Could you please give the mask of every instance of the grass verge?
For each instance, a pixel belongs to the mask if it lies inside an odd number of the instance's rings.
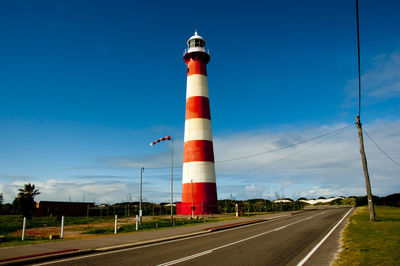
[[[342,241],[342,251],[338,254],[338,258],[333,265],[398,265],[400,258],[400,254],[399,250],[400,244],[400,208],[380,206],[375,206],[376,214],[376,222],[369,222],[369,211],[367,206],[363,207],[359,207],[354,213],[350,219],[348,225],[344,231]]]
[[[22,218],[17,215],[8,215],[6,216],[0,216],[0,236],[6,236],[0,243],[0,248],[3,247],[24,245],[47,242],[61,241],[63,240],[49,240],[48,237],[39,237],[26,235],[24,241],[21,241],[21,236],[15,236],[15,231],[22,229]],[[188,226],[201,223],[209,223],[232,219],[235,217],[228,217],[214,218],[206,217],[204,218],[195,219],[179,218],[174,220],[174,225],[171,225],[170,218],[157,218],[150,220],[145,220],[139,228],[140,231],[163,229],[175,226]],[[94,225],[100,223],[108,222],[112,225],[106,227],[90,226],[83,228],[82,234],[89,235],[108,235],[114,233],[114,226],[113,228],[114,217],[65,217],[65,225],[76,225],[89,224]],[[60,226],[60,222],[58,218],[40,217],[34,217],[27,221],[26,228],[45,228],[51,226]],[[136,226],[134,222],[127,224],[121,224],[118,228],[118,233],[127,233],[136,231]]]
[[[0,235],[7,235],[18,230],[22,229],[22,217],[19,215],[0,215]],[[34,217],[31,219],[26,219],[26,228],[44,227],[53,226],[60,226],[60,218],[40,217]],[[109,221],[113,221],[114,217],[66,217],[64,223],[65,226],[69,225],[82,224],[89,224],[105,222]]]
[[[54,240],[49,240],[49,238],[39,237],[25,236],[25,237],[24,241],[22,241],[20,236],[16,237],[17,236],[7,236],[5,240],[5,241],[0,243],[0,248],[4,247],[15,246],[20,246],[33,244],[49,242],[54,242]]]
[[[37,243],[50,242],[50,241],[54,242],[56,240],[49,240],[48,237],[41,237],[25,235],[25,241],[21,241],[21,236],[15,236],[15,232],[22,229],[22,217],[19,215],[0,215],[0,236],[6,236],[0,243],[0,248],[3,247],[25,245]],[[60,226],[60,219],[56,217],[51,218],[49,217],[34,217],[31,219],[26,219],[26,229],[33,228],[43,228],[53,226]],[[112,222],[114,218],[112,217],[66,217],[64,223],[65,225],[86,224],[92,224],[106,222]]]
[[[227,219],[219,218],[213,218],[193,219],[193,220],[185,218],[175,219],[174,221],[174,225],[171,224],[171,220],[168,218],[160,218],[156,219],[143,221],[142,225],[139,226],[139,231],[153,230],[173,227],[184,226],[188,226],[197,224],[202,223],[211,223],[221,221]],[[108,227],[94,228],[87,227],[84,234],[111,234],[114,232],[112,227]],[[127,233],[136,231],[136,224],[132,223],[133,224],[125,224],[118,227],[118,232]]]

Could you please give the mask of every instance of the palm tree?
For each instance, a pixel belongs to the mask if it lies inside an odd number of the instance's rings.
[[[25,184],[23,189],[19,189],[19,192],[17,197],[14,201],[14,203],[17,209],[21,215],[29,219],[32,218],[32,217],[36,210],[36,205],[34,200],[35,196],[39,195],[40,194],[39,190],[35,189],[35,185],[30,183],[26,184]]]

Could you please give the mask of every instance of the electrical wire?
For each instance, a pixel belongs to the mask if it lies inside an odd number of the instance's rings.
[[[375,145],[385,156],[395,164],[400,167],[400,164],[393,159],[378,145],[372,138],[365,130],[364,128],[363,131],[367,136]]]
[[[335,130],[321,135],[292,144],[282,147],[276,149],[263,152],[245,156],[219,161],[215,163],[222,163],[229,162],[237,160],[245,159],[262,155],[286,149],[292,147],[309,142],[326,136],[342,130],[347,128],[351,126],[353,126],[353,124],[350,124],[343,127]]]
[[[261,166],[244,171],[240,172],[239,173],[228,177],[233,177],[238,176],[242,174],[247,173],[266,167],[284,160],[294,156],[305,151],[314,147],[330,139],[346,130],[346,129],[350,127],[345,127],[338,131],[336,129],[336,133],[318,142],[303,149],[289,155],[281,158],[275,161],[270,162]]]
[[[226,160],[216,161],[215,164],[225,163],[234,161],[239,160],[255,157],[262,155],[279,151],[289,148],[293,147],[312,141],[329,135],[334,134],[350,127],[354,125],[355,124],[349,124],[343,127],[323,134],[304,140],[296,143],[284,146],[276,149],[248,155],[229,159]],[[162,167],[144,168],[147,169],[155,170],[160,169],[169,169],[172,167],[168,166],[170,167]],[[181,168],[184,166],[175,166],[172,168]],[[209,164],[213,162],[211,162],[204,162],[204,164]]]

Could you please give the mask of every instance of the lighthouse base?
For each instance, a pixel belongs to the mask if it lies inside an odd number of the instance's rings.
[[[178,202],[176,205],[176,210],[178,215],[191,215],[193,210],[193,215],[199,215],[214,214],[218,213],[218,205],[217,198],[216,183],[184,183],[182,187],[182,202]]]
[[[208,215],[215,214],[219,213],[217,204],[213,204],[201,203],[198,202],[193,204],[193,215]],[[177,201],[176,206],[177,215],[191,215],[192,213],[192,203],[188,203],[178,202]]]

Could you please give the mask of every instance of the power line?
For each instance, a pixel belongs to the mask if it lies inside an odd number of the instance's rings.
[[[265,164],[261,166],[244,171],[240,172],[237,174],[228,177],[232,177],[237,176],[242,174],[251,172],[262,168],[276,163],[282,161],[300,153],[312,148],[330,139],[344,131],[349,127],[347,126],[348,127],[341,128],[340,131],[336,130],[335,134],[332,135],[318,142],[303,149],[289,155],[281,158],[275,161]]]
[[[398,166],[400,167],[400,164],[393,159],[378,145],[372,138],[365,130],[364,128],[363,130],[364,132],[367,136],[375,145],[386,157]]]
[[[276,149],[263,152],[245,156],[219,161],[215,163],[222,163],[249,158],[259,156],[265,154],[274,152],[286,149],[292,147],[312,141],[334,133],[342,130],[347,128],[351,126],[353,126],[353,124],[350,124],[343,127],[330,132],[308,139],[292,144],[282,147]]]
[[[349,124],[343,127],[323,134],[304,140],[296,143],[284,146],[276,149],[248,155],[219,161],[215,162],[215,164],[225,163],[228,162],[245,159],[262,155],[279,151],[292,147],[293,147],[312,141],[329,135],[334,134],[350,127],[354,125],[355,124]],[[154,167],[152,168],[145,168],[148,169],[154,170],[159,169],[170,169],[170,167]],[[174,166],[174,168],[181,168],[184,166]],[[207,164],[207,162],[204,163]]]
[[[150,177],[169,177],[172,175],[168,174],[164,174],[166,175],[144,175],[147,177],[145,178]],[[175,177],[178,175],[174,175],[174,180],[175,178]],[[146,167],[145,169],[147,169]]]

